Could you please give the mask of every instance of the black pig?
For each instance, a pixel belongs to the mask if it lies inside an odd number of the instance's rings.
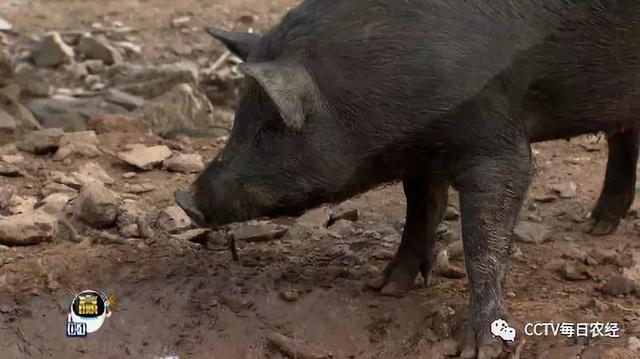
[[[176,191],[176,202],[201,226],[216,226],[263,216],[295,215],[323,203],[340,201],[383,184],[402,180],[407,199],[406,224],[397,253],[379,278],[369,284],[387,294],[404,291],[420,272],[427,277],[434,262],[435,229],[442,216],[450,184],[459,192],[464,246],[471,301],[470,335],[461,357],[497,357],[502,345],[490,335],[490,323],[497,318],[506,319],[505,284],[508,267],[508,250],[514,226],[533,173],[530,143],[604,131],[610,147],[605,186],[592,215],[594,235],[613,232],[633,201],[639,143],[640,77],[640,1],[608,0],[419,0],[307,0],[285,16],[281,23],[263,36],[208,30],[246,61],[239,69],[247,76],[247,87],[238,109],[228,145],[187,191]]]

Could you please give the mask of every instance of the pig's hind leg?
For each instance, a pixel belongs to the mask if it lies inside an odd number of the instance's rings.
[[[407,203],[406,212],[406,221],[399,247],[394,257],[380,275],[366,283],[369,287],[378,290],[385,295],[401,295],[411,288],[418,273],[422,274],[427,283],[435,260],[434,250],[436,238],[436,229],[441,220],[447,204],[449,184],[444,181],[419,179],[406,179],[402,182]]]
[[[593,235],[607,235],[614,232],[632,204],[635,194],[637,163],[640,146],[640,127],[632,127],[622,132],[618,132],[607,137],[609,150],[606,174],[603,188],[592,214],[588,232]]]

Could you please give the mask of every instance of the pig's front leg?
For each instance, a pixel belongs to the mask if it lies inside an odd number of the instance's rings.
[[[436,230],[447,204],[448,182],[432,179],[416,178],[418,179],[404,179],[403,184],[407,204],[406,211],[406,221],[399,247],[394,257],[381,274],[376,278],[369,281],[368,286],[376,290],[380,290],[382,294],[398,296],[406,292],[412,285],[418,273],[422,273],[427,283],[435,260],[434,249],[436,237]]]
[[[508,312],[505,287],[509,264],[509,249],[513,229],[528,188],[533,170],[528,144],[517,145],[509,144],[513,149],[499,148],[498,152],[513,152],[508,154],[500,153],[501,158],[476,157],[464,162],[456,175],[455,185],[460,194],[460,204],[462,219],[462,230],[466,269],[469,282],[471,313],[468,339],[460,358],[497,358],[503,350],[501,338],[494,338],[490,330],[491,323],[498,319],[508,320]]]

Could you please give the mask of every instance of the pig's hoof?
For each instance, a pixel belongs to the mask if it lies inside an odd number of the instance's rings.
[[[594,236],[603,236],[613,234],[616,230],[619,223],[618,221],[614,220],[600,219],[596,219],[592,218],[588,223],[586,232]]]
[[[503,344],[500,338],[496,338],[488,335],[484,335],[477,340],[473,337],[468,339],[460,355],[460,359],[492,359],[501,358],[505,356]]]
[[[426,265],[422,264],[419,259],[408,256],[404,256],[400,254],[396,255],[381,274],[367,282],[367,287],[380,291],[381,294],[391,296],[401,296],[410,290],[414,283],[418,273],[422,272],[425,276],[425,280],[428,280],[428,275],[429,271],[426,269]]]

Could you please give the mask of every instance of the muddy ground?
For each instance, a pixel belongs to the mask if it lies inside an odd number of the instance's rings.
[[[156,238],[101,244],[88,240],[76,244],[64,230],[52,241],[31,246],[0,247],[0,358],[154,358],[172,356],[183,358],[281,358],[283,350],[266,339],[278,332],[303,349],[336,358],[437,358],[457,355],[456,339],[466,328],[467,280],[435,276],[428,287],[421,284],[403,298],[386,297],[365,288],[364,281],[386,265],[399,241],[405,202],[401,189],[395,184],[332,207],[335,212],[357,209],[360,215],[355,223],[341,221],[341,228],[307,228],[294,219],[277,220],[290,229],[282,238],[255,243],[239,242],[239,262],[234,262],[224,244],[213,241],[202,244],[169,240],[167,234],[156,232]],[[520,358],[640,358],[640,296],[632,294],[615,296],[600,292],[599,287],[622,273],[637,271],[640,264],[640,223],[637,210],[624,220],[614,235],[596,238],[583,233],[584,222],[600,191],[604,175],[607,152],[605,138],[587,137],[534,145],[537,174],[520,219],[541,224],[549,232],[544,243],[517,243],[518,250],[512,255],[508,290],[512,326],[518,330],[517,341],[527,338]],[[217,59],[223,49],[199,31],[176,31],[170,20],[189,15],[194,29],[210,23],[228,29],[265,28],[276,21],[295,1],[144,0],[81,1],[77,0],[5,0],[0,3],[0,15],[26,33],[36,36],[50,30],[66,31],[90,28],[92,23],[119,21],[137,30],[137,41],[145,46],[139,58],[156,65],[181,59],[173,47],[179,43],[195,47],[197,56]],[[22,196],[39,196],[51,170],[72,171],[89,162],[100,164],[116,181],[110,188],[117,193],[126,193],[125,183],[152,183],[155,190],[132,197],[149,207],[161,209],[172,204],[172,191],[191,182],[196,175],[174,173],[158,169],[137,172],[135,178],[122,178],[122,174],[133,170],[107,154],[91,159],[75,156],[65,163],[53,160],[53,155],[21,154],[30,177],[0,177],[0,185]],[[73,293],[89,287],[113,293],[118,301],[113,314],[100,331],[84,339],[66,338],[64,328]],[[595,338],[525,337],[522,331],[526,322],[617,322],[620,327],[620,338]],[[133,142],[151,145],[167,143],[157,136],[142,133],[126,134],[113,131],[98,136],[100,147],[114,152]],[[212,139],[181,139],[172,147],[212,159],[221,144]],[[575,259],[586,266],[583,280],[568,280],[559,270]],[[458,219],[452,216],[438,246],[460,238]],[[576,191],[563,197],[551,190],[559,185],[570,188],[574,182]],[[451,203],[456,205],[456,194],[451,192]],[[453,264],[464,266],[459,257]],[[13,141],[5,137],[0,145]]]

